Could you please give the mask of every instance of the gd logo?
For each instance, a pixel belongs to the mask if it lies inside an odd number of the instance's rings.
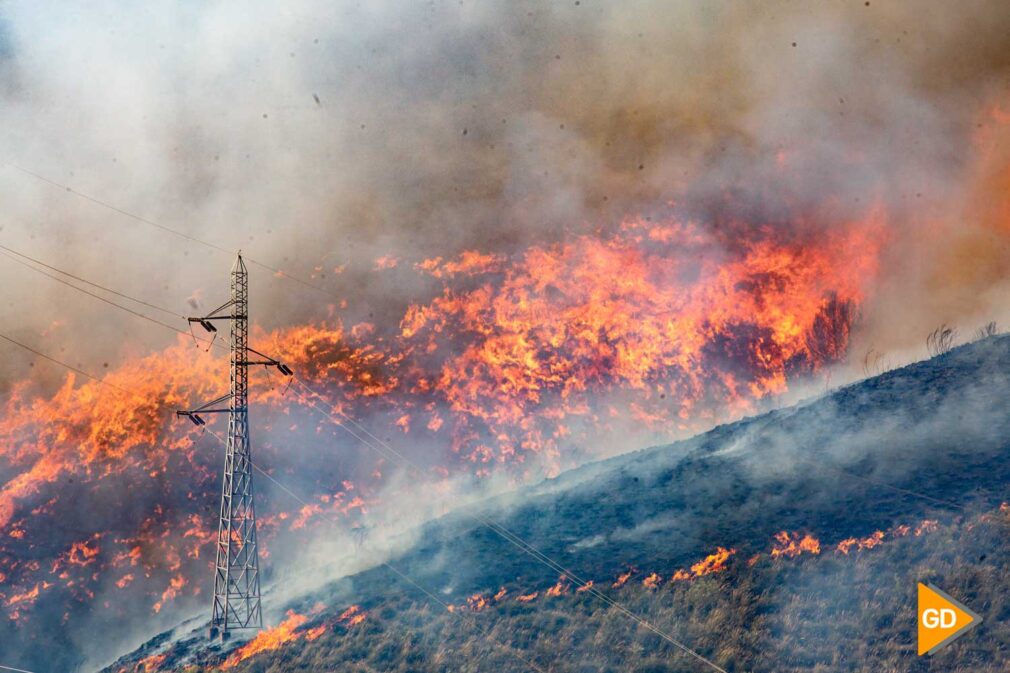
[[[934,586],[918,583],[918,655],[933,654],[981,622],[981,617]]]

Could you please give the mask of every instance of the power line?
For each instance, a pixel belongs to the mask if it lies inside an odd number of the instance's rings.
[[[17,668],[1,665],[0,664],[0,669],[5,670],[12,671],[18,673],[33,673],[32,671],[28,671],[24,669]]]
[[[27,169],[12,162],[4,161],[3,164],[43,182],[119,214],[156,228],[186,240],[229,255],[233,255],[235,251],[227,249],[221,246],[159,223],[153,220],[136,214],[80,191]],[[246,255],[245,259],[253,264],[271,272],[274,277],[283,277],[334,298],[340,299],[327,289]]]
[[[143,300],[135,298],[129,295],[78,276],[25,254],[0,244],[0,249],[48,269],[114,295],[163,312],[174,317],[186,317],[177,312]]]
[[[27,262],[14,256],[21,254],[11,250],[14,255],[4,252],[10,249],[0,245],[0,254],[17,263],[39,274],[47,277],[93,298],[145,320],[178,333],[212,345],[223,347],[223,344],[216,344],[214,340],[199,336],[181,329],[128,307],[124,306],[81,287],[77,286],[63,278],[31,265]],[[111,290],[90,281],[84,280],[56,268],[44,265],[63,274],[130,300],[145,305],[164,311],[178,317],[185,318],[181,315],[117,291]],[[27,256],[20,255],[28,260]]]
[[[470,515],[472,519],[487,527],[521,551],[568,578],[596,597],[676,647],[717,671],[726,673],[721,667],[659,629],[580,578],[573,572],[545,554],[499,523],[477,515]],[[330,414],[310,402],[308,406],[322,413],[346,432],[368,447],[387,457],[383,450],[361,435],[349,429],[346,424],[335,417],[333,413],[339,414],[361,432],[382,446],[390,454],[405,465],[421,470],[415,463],[369,431],[354,419],[336,407],[330,404],[317,392],[300,379],[295,378],[301,387],[332,410]],[[189,334],[184,331],[109,300],[34,267],[6,253],[0,253],[37,272],[115,307],[181,334]],[[123,293],[116,291],[39,261],[1,245],[0,249],[30,260],[79,281],[112,293],[129,300],[176,315],[170,311]],[[824,466],[856,479],[937,503],[969,511],[962,505],[880,482],[876,482],[840,469]],[[1,337],[38,355],[102,383],[106,383],[77,368],[57,360],[1,334]]]
[[[4,252],[0,252],[4,256],[21,265],[58,282],[81,292],[98,300],[125,311],[135,316],[172,330],[181,334],[188,334],[185,331],[127,307],[116,303],[108,299],[83,288],[76,286],[64,279],[38,268],[34,267],[23,261],[11,255]]]

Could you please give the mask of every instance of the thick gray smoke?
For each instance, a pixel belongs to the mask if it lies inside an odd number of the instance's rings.
[[[344,317],[395,324],[419,291],[409,263],[466,249],[509,250],[615,224],[627,214],[648,213],[673,199],[705,224],[789,227],[810,236],[882,204],[891,227],[879,287],[864,311],[864,341],[881,350],[917,345],[933,322],[999,317],[1006,258],[997,192],[1002,157],[979,146],[978,133],[1007,94],[1006,36],[1010,10],[992,2],[905,4],[850,2],[795,6],[785,3],[585,2],[575,3],[240,3],[180,4],[9,2],[0,11],[3,104],[0,119],[3,159],[139,215],[308,278],[330,291],[329,295],[261,274],[255,280],[258,320],[268,326],[328,316],[327,305],[347,299]],[[5,166],[1,175],[4,244],[185,312],[192,293],[210,305],[223,293],[227,256],[106,209]],[[4,259],[5,322],[94,369],[110,357],[145,351],[172,336],[98,304]],[[372,274],[374,259],[387,255],[405,258],[403,273]]]

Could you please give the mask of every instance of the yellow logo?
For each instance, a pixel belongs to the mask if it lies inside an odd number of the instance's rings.
[[[932,655],[982,621],[980,616],[935,587],[918,583],[918,655],[928,654]]]

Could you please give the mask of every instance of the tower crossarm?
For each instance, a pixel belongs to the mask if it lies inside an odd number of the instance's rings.
[[[232,393],[228,393],[205,404],[189,410],[177,410],[175,414],[179,417],[185,417],[190,419],[195,425],[200,426],[205,425],[205,421],[200,417],[200,414],[215,413],[227,413],[231,411],[230,406],[217,408],[218,405],[230,400],[232,397]]]

